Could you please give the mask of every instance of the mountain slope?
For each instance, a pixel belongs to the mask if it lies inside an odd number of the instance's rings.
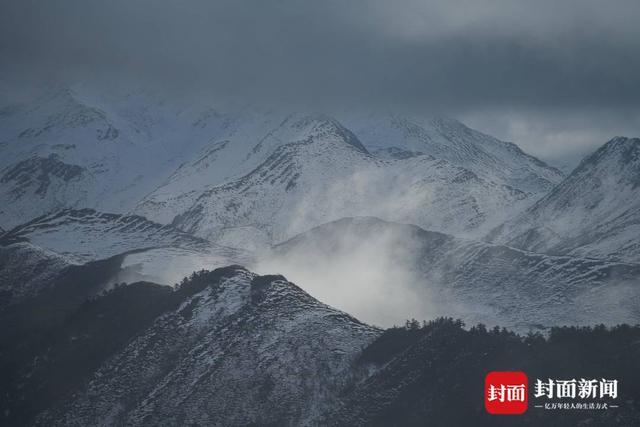
[[[257,272],[279,271],[301,284],[313,295],[370,322],[392,325],[407,317],[428,318],[451,315],[472,323],[499,324],[524,331],[558,324],[637,323],[640,319],[640,291],[637,286],[640,275],[640,265],[565,256],[553,256],[523,251],[504,246],[463,239],[410,226],[391,223],[372,218],[352,218],[323,225],[275,247],[271,253],[262,257],[254,268]]]
[[[63,256],[56,253],[25,242],[8,245],[0,245],[0,311],[6,306],[36,295],[51,287],[60,273],[66,269],[70,264],[69,260]]]
[[[140,130],[102,106],[97,100],[69,88],[59,87],[45,91],[26,104],[3,109],[0,119],[2,150],[0,165],[0,220],[7,229],[25,221],[51,211],[67,208],[108,206],[112,207],[124,205],[146,193],[143,175],[151,175],[162,167],[148,168],[148,160],[141,155],[150,147],[140,135]],[[153,151],[161,154],[159,147]]]
[[[6,425],[333,425],[338,426],[385,425],[422,426],[426,420],[435,425],[548,425],[632,425],[639,415],[638,352],[639,327],[553,328],[547,338],[538,334],[522,337],[499,327],[488,331],[483,325],[464,330],[462,322],[443,318],[422,324],[408,320],[405,327],[382,331],[364,324],[315,300],[281,276],[258,276],[236,265],[210,272],[202,271],[183,281],[178,289],[143,282],[119,287],[25,333],[23,323],[17,323],[18,330],[1,330],[3,342],[11,344],[0,355],[1,418]],[[482,406],[481,386],[487,371],[504,369],[524,371],[532,378],[620,378],[619,407],[604,411],[549,411],[533,406],[547,399],[530,396],[528,412],[516,419],[491,417]],[[0,312],[0,322],[11,320]]]
[[[193,105],[185,106],[141,91],[108,93],[80,85],[72,87],[57,86],[45,88],[22,104],[0,107],[0,223],[9,228],[45,213],[66,208],[91,208],[104,211],[124,213],[133,208],[137,202],[157,188],[182,165],[194,162],[217,144],[234,137],[252,140],[263,133],[266,119],[258,114],[241,113],[219,113],[208,106]],[[231,150],[208,174],[209,181],[221,182],[234,171],[246,154],[241,144],[237,143],[238,150]]]
[[[561,183],[547,195],[517,217],[494,230],[488,237],[493,240],[526,249],[550,253],[613,259],[634,262],[640,262],[640,243],[638,239],[640,232],[640,139],[616,137],[589,156]]]
[[[291,143],[307,141],[313,138],[341,138],[348,144],[361,151],[366,151],[357,138],[333,119],[327,116],[277,111],[264,111],[256,109],[246,109],[234,114],[230,114],[220,130],[210,124],[207,128],[209,141],[195,157],[184,163],[151,193],[136,205],[135,212],[160,222],[170,222],[177,215],[182,214],[205,192],[215,186],[234,181],[249,173],[262,164],[281,146]]]
[[[243,245],[248,239],[265,245],[280,241],[320,224],[346,216],[363,215],[376,215],[386,219],[407,222],[453,233],[475,233],[488,227],[511,211],[523,208],[529,201],[527,194],[505,185],[486,180],[469,171],[442,160],[425,155],[402,159],[380,159],[371,155],[338,124],[327,118],[305,118],[305,133],[295,135],[296,139],[278,147],[263,163],[246,176],[226,184],[212,187],[197,198],[192,206],[174,219],[173,225],[190,233],[232,246]]]
[[[39,217],[4,233],[0,238],[0,291],[4,305],[17,302],[25,298],[34,296],[55,284],[57,279],[71,266],[118,257],[120,268],[115,270],[113,277],[103,277],[106,282],[128,281],[144,279],[171,285],[192,272],[206,267],[211,268],[239,262],[246,263],[251,259],[249,254],[241,250],[222,247],[167,226],[149,221],[142,217],[103,213],[89,209],[77,210],[68,209]]]
[[[352,130],[369,150],[382,156],[414,155],[418,153],[424,153],[464,168],[485,179],[504,184],[528,193],[542,194],[549,190],[563,178],[563,174],[558,170],[525,153],[514,144],[502,141],[469,128],[455,119],[443,117],[417,117],[410,115],[386,115],[382,114],[360,115],[347,113],[342,119],[344,124]]]
[[[101,258],[106,258],[126,251],[156,247],[181,247],[197,250],[204,250],[212,246],[209,242],[160,224],[149,221],[142,217],[103,213],[90,209],[75,210],[67,209],[45,215],[18,226],[5,233],[0,241],[4,245],[25,241],[55,252],[68,258],[71,262],[82,263]]]
[[[158,318],[151,327],[134,339],[118,354],[106,362],[91,379],[85,389],[55,411],[51,411],[40,418],[39,424],[53,425],[110,423],[114,424],[215,425],[245,425],[254,423],[263,425],[304,424],[326,410],[332,404],[343,373],[348,372],[352,359],[381,332],[360,322],[345,314],[320,303],[280,276],[257,276],[237,266],[226,269],[199,292],[186,298],[179,307]]]
[[[510,187],[530,195],[542,194],[561,180],[562,174],[523,152],[513,144],[503,142],[468,128],[453,119],[437,118],[420,120],[380,114],[361,116],[346,113],[331,117],[319,114],[291,113],[269,110],[247,109],[237,114],[228,116],[221,131],[210,125],[205,128],[214,135],[195,158],[182,164],[170,177],[135,207],[136,212],[160,222],[168,222],[174,216],[182,213],[206,190],[227,181],[234,181],[255,169],[280,147],[289,143],[329,137],[333,134],[342,137],[346,143],[368,150],[379,158],[405,158],[426,154],[464,169],[487,181]],[[203,118],[196,123],[207,123]],[[359,165],[350,165],[355,171]]]
[[[241,180],[263,165],[284,146],[305,141],[338,140],[357,151],[369,152],[371,159],[387,161],[393,157],[385,151],[397,151],[395,157],[404,157],[411,173],[433,165],[411,165],[410,157],[428,158],[451,166],[445,181],[453,181],[466,174],[498,190],[497,201],[470,188],[467,200],[453,202],[462,204],[464,209],[477,209],[480,216],[501,212],[515,201],[527,199],[527,203],[515,203],[514,210],[520,210],[561,178],[559,172],[523,153],[513,144],[505,143],[470,129],[455,120],[440,118],[421,119],[380,114],[364,117],[355,113],[339,113],[335,118],[321,114],[252,107],[214,107],[204,104],[185,105],[142,92],[101,92],[82,85],[49,88],[23,104],[0,107],[0,225],[7,229],[43,214],[67,208],[89,208],[109,212],[133,212],[165,224],[186,213],[206,192]],[[388,170],[380,180],[392,179],[399,188],[409,185],[420,186],[400,165]],[[357,161],[353,164],[343,161],[340,166],[351,173],[339,173],[355,181],[370,173],[370,161]],[[328,163],[335,162],[340,153],[327,148]],[[468,232],[467,224],[442,230],[449,232]],[[463,221],[486,222],[467,218],[468,212],[462,212]],[[250,240],[250,232],[240,230],[244,240]],[[520,195],[502,200],[508,191]],[[329,177],[336,175],[335,167],[324,174]],[[358,186],[359,181],[335,185]],[[437,216],[440,211],[430,208],[429,213]],[[418,225],[435,228],[423,220]],[[422,194],[434,191],[427,185]],[[316,161],[311,156],[299,161]],[[351,212],[355,214],[376,214],[380,213]],[[285,199],[273,203],[288,204]]]

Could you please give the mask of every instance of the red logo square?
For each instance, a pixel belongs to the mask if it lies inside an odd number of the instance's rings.
[[[488,373],[485,378],[485,407],[488,413],[493,414],[521,414],[527,411],[528,405],[528,376],[523,372],[519,371],[505,372],[494,371]]]

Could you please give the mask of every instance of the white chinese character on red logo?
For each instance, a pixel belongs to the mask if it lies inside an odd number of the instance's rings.
[[[514,401],[525,402],[525,392],[526,388],[524,384],[514,385],[508,385],[506,386],[502,384],[498,387],[497,387],[492,384],[489,388],[488,397],[488,401],[511,402],[516,402]]]
[[[504,402],[505,396],[505,385],[500,385],[498,389],[492,384],[489,389],[489,394],[488,399],[489,401],[493,401],[497,400],[500,402]]]
[[[507,401],[511,402],[516,401],[524,402],[525,398],[525,387],[524,383],[519,385],[507,385]]]

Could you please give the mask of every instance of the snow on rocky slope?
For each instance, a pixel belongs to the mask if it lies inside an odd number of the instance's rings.
[[[640,264],[604,261],[570,256],[553,256],[525,251],[499,245],[467,240],[406,225],[391,223],[372,218],[346,218],[314,229],[277,246],[252,269],[259,272],[278,271],[300,284],[314,296],[371,323],[388,325],[401,323],[405,317],[430,318],[447,315],[461,318],[469,323],[499,324],[523,331],[558,324],[628,323],[633,324],[640,322],[640,291],[637,286],[640,275]]]
[[[640,158],[640,139],[616,137],[589,156],[561,183],[548,194],[515,218],[500,226],[489,235],[490,239],[517,247],[535,251],[586,257],[615,259],[632,262],[640,262]]]
[[[263,110],[254,108],[247,108],[237,112],[225,114],[222,123],[211,123],[207,114],[197,120],[195,126],[203,126],[207,134],[203,146],[197,154],[183,163],[163,182],[159,183],[158,188],[144,198],[135,208],[135,212],[161,222],[171,222],[175,216],[185,212],[202,193],[213,187],[241,178],[259,166],[279,147],[290,142],[306,138],[310,132],[327,133],[327,123],[340,127],[334,120],[329,118],[316,120],[301,113],[289,113],[282,111]],[[341,130],[346,139],[359,144],[356,138],[343,128]]]
[[[72,87],[56,87],[43,89],[41,93],[20,104],[0,107],[0,211],[0,222],[6,229],[39,215],[64,208],[92,208],[104,211],[124,213],[160,185],[185,162],[195,161],[202,152],[214,150],[216,143],[237,132],[236,122],[241,121],[247,129],[256,126],[248,114],[239,119],[233,115],[219,113],[207,106],[184,106],[141,91],[104,93],[79,85]],[[232,172],[237,163],[226,158],[209,175],[209,181],[216,182]]]
[[[258,276],[240,267],[230,267],[212,274],[216,277],[201,291],[185,299],[178,308],[163,315],[100,368],[83,389],[67,402],[40,417],[38,425],[94,425],[101,424],[124,425],[306,425],[335,405],[335,399],[353,360],[360,351],[382,332],[317,301],[281,276]]]
[[[243,243],[249,234],[254,242],[261,242],[265,245],[280,241],[320,224],[347,216],[373,215],[392,220],[418,224],[429,229],[442,230],[457,234],[475,233],[495,223],[513,210],[521,209],[530,202],[529,194],[502,183],[488,180],[445,160],[423,155],[400,159],[380,159],[370,154],[350,132],[334,120],[323,116],[302,116],[284,123],[277,138],[281,143],[264,162],[244,177],[209,189],[197,198],[192,206],[173,220],[173,226],[194,234],[235,247]]]
[[[252,109],[247,109],[227,118],[223,131],[212,129],[208,131],[217,133],[194,159],[184,163],[161,185],[136,206],[135,212],[162,222],[169,222],[177,215],[185,212],[201,194],[214,186],[239,179],[259,166],[281,146],[294,141],[300,141],[310,137],[309,134],[326,135],[336,127],[346,140],[359,146],[359,141],[345,129],[332,119],[323,116],[313,117],[298,113],[292,114],[280,111],[271,111]],[[366,151],[360,144],[359,148]]]
[[[488,370],[526,368],[528,372],[565,372],[569,378],[579,378],[585,370],[598,372],[605,378],[626,378],[634,384],[638,376],[639,347],[629,345],[640,338],[640,328],[626,325],[615,328],[554,328],[546,340],[541,334],[522,338],[509,331],[480,326],[465,330],[461,321],[441,318],[422,325],[414,320],[403,327],[383,331],[366,325],[344,313],[318,302],[282,276],[258,276],[237,265],[192,275],[176,289],[145,282],[119,287],[79,306],[50,310],[50,298],[24,304],[28,314],[21,317],[0,312],[2,323],[14,323],[18,329],[0,329],[8,348],[0,354],[2,408],[0,417],[6,425],[130,425],[318,426],[423,425],[426,419],[438,425],[495,424],[495,418],[485,412],[476,390]],[[522,417],[523,425],[633,425],[638,418],[638,392],[625,388],[625,404],[615,411],[578,411],[561,418],[548,411],[530,411]]]
[[[65,257],[71,262],[80,264],[130,251],[160,247],[178,247],[195,250],[205,250],[214,246],[203,239],[197,238],[168,226],[149,221],[142,217],[98,212],[91,209],[74,210],[68,209],[42,216],[19,226],[5,233],[1,241],[4,245],[25,241],[55,252]]]
[[[502,142],[472,130],[454,120],[442,118],[422,119],[422,127],[407,119],[380,114],[362,117],[346,114],[333,117],[319,114],[286,114],[281,111],[263,111],[250,109],[226,120],[224,133],[212,139],[195,160],[182,164],[171,177],[137,206],[136,212],[162,222],[170,220],[169,216],[184,213],[203,193],[216,191],[217,184],[236,182],[260,167],[283,146],[298,142],[342,139],[347,144],[366,149],[376,158],[407,158],[426,154],[460,168],[495,186],[511,187],[513,192],[521,192],[534,197],[545,192],[562,178],[562,174],[520,151],[515,145]],[[354,176],[361,183],[370,171],[362,162],[353,164],[343,161],[341,176]],[[411,179],[412,168],[409,163],[409,174],[401,167],[391,168],[381,180],[402,181]],[[341,153],[326,148],[322,154],[331,157],[324,162],[333,164]],[[314,188],[325,185],[323,176],[318,176],[319,182],[314,182]],[[325,176],[333,177],[336,172],[332,171]],[[451,180],[459,173],[454,171]],[[352,186],[348,181],[345,186]]]
[[[122,92],[104,93],[80,85],[50,89],[23,104],[0,107],[0,224],[6,229],[46,213],[66,208],[92,208],[104,212],[135,213],[165,224],[204,205],[205,195],[228,191],[229,187],[244,181],[258,170],[273,164],[274,156],[295,151],[291,144],[314,141],[324,143],[321,152],[295,154],[299,169],[312,170],[319,167],[304,162],[341,163],[317,175],[301,177],[301,181],[315,179],[309,192],[342,186],[357,190],[364,185],[365,195],[344,194],[362,199],[370,195],[369,186],[381,186],[405,192],[401,204],[408,204],[409,194],[428,206],[416,217],[415,206],[394,205],[402,220],[413,217],[421,226],[457,233],[498,224],[503,218],[488,218],[510,206],[516,211],[524,208],[562,178],[560,173],[522,152],[515,146],[476,132],[453,120],[441,118],[419,119],[377,114],[369,116],[341,113],[335,116],[250,107],[235,108],[173,102],[142,92]],[[274,188],[253,189],[283,200],[257,200],[250,202],[266,211],[256,212],[253,224],[242,217],[235,225],[225,221],[207,224],[201,235],[218,234],[220,227],[235,227],[229,241],[244,243],[253,240],[253,227],[260,224],[261,219],[272,217],[274,204],[289,210],[294,202],[299,209],[308,200],[284,193],[275,179]],[[441,187],[453,183],[461,187],[466,180],[474,181],[464,196],[444,194]],[[361,154],[347,156],[356,163],[337,159],[344,154],[345,145]],[[444,221],[441,212],[460,204],[461,213],[452,211]],[[391,161],[388,151],[405,153]],[[358,214],[383,214],[348,208]],[[451,205],[441,210],[435,208],[440,202]],[[336,218],[330,214],[320,220],[325,222]],[[284,224],[270,224],[277,229]],[[309,151],[298,144],[300,151]]]
[[[122,273],[112,279],[129,281],[131,277],[144,278],[164,284],[173,284],[192,272],[206,267],[213,268],[240,262],[247,263],[250,258],[249,254],[241,250],[222,247],[167,226],[151,222],[142,217],[103,213],[89,209],[75,210],[68,209],[39,217],[4,233],[0,238],[0,291],[5,293],[11,302],[34,295],[51,284],[67,267],[123,255],[121,265]]]
[[[38,97],[28,104],[4,108],[0,114],[0,128],[2,132],[2,154],[0,162],[0,220],[7,229],[27,220],[54,210],[78,207],[116,206],[144,195],[144,189],[140,176],[154,171],[145,169],[146,158],[141,154],[150,147],[139,145],[142,139],[137,137],[138,131],[128,123],[68,88],[58,88]]]
[[[414,115],[348,114],[340,118],[346,127],[352,130],[369,150],[381,156],[400,157],[421,153],[428,154],[439,159],[444,159],[458,166],[462,167],[487,180],[502,183],[525,192],[539,194],[548,191],[563,178],[563,174],[558,170],[525,153],[515,144],[501,141],[493,137],[469,128],[458,121],[444,117],[418,117]]]

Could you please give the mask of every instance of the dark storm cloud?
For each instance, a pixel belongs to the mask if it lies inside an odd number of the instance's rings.
[[[120,0],[36,1],[1,1],[0,22],[0,51],[4,78],[55,79],[149,84],[180,93],[287,101],[323,100],[340,104],[348,102],[442,109],[461,114],[486,111],[536,110],[593,110],[599,108],[629,112],[640,106],[640,25],[636,25],[640,10],[639,1],[499,1],[484,0],[462,1],[355,1],[284,1]]]

